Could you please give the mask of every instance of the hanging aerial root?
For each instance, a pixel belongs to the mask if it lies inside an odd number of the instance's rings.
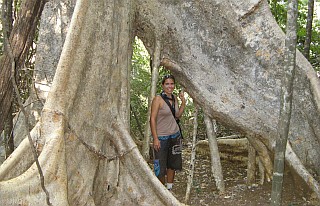
[[[273,172],[272,174],[273,167],[273,164],[269,155],[267,147],[264,145],[262,141],[261,141],[257,138],[251,137],[253,136],[248,135],[247,138],[249,142],[254,148],[258,153],[260,159],[265,169],[266,174],[266,178],[269,183],[272,179]]]
[[[224,182],[222,168],[220,160],[220,155],[218,147],[216,131],[217,126],[216,125],[216,121],[211,119],[206,113],[204,116],[204,122],[205,122],[208,139],[209,146],[210,150],[211,164],[211,168],[216,184],[217,187],[220,193],[221,194],[225,192],[225,184]]]
[[[69,136],[73,135],[74,136],[91,152],[95,154],[99,159],[105,159],[109,162],[122,157],[126,155],[132,151],[133,149],[137,148],[137,145],[131,147],[127,149],[122,150],[115,155],[109,156],[102,151],[101,149],[97,149],[97,148],[89,144],[83,139],[86,139],[82,137],[75,132],[76,131],[72,129],[70,125],[69,124],[68,128],[70,132]],[[123,134],[128,134],[124,132],[123,132]],[[120,130],[118,131],[122,131],[124,130]],[[110,132],[109,135],[111,135]],[[116,128],[118,127],[113,127]],[[112,139],[114,138],[109,138]]]
[[[161,51],[161,44],[160,40],[156,40],[155,42],[153,54],[152,59],[151,72],[152,70],[152,81],[149,98],[148,105],[148,113],[147,118],[149,119],[151,115],[151,102],[155,95],[156,95],[158,78],[159,78],[159,70]],[[144,139],[142,143],[142,148],[141,152],[145,160],[149,160],[150,158],[149,152],[150,150],[150,139],[151,133],[150,124],[146,124],[145,129]]]
[[[292,148],[289,142],[287,142],[285,157],[286,157],[286,160],[289,164],[306,183],[312,191],[316,194],[318,199],[320,200],[320,187],[319,183],[315,179],[304,166],[301,162],[299,158],[292,149]]]

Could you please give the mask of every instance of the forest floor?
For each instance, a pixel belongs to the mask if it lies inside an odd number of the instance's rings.
[[[212,176],[210,158],[207,154],[198,154],[197,152],[196,157],[195,169],[193,181],[193,186],[191,190],[190,197],[188,205],[229,206],[259,206],[270,205],[271,199],[271,192],[272,182],[266,182],[262,185],[258,184],[259,180],[257,178],[257,183],[250,187],[246,186],[247,167],[247,163],[242,161],[237,161],[229,159],[221,159],[223,173],[225,184],[225,194],[219,194]],[[291,172],[285,172],[283,187],[282,206],[320,206],[320,202],[315,198],[302,181],[297,182],[297,178],[293,178]],[[173,192],[174,196],[181,202],[184,203],[187,185],[191,150],[191,145],[184,147],[183,153],[184,169],[183,171],[177,172],[174,185]]]

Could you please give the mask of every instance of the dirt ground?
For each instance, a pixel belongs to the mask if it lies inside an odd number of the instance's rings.
[[[238,161],[227,159],[222,159],[223,174],[225,182],[226,190],[224,194],[219,194],[216,188],[214,179],[211,173],[211,165],[209,156],[197,153],[196,158],[195,170],[193,184],[188,205],[229,206],[229,205],[242,206],[270,205],[271,197],[271,192],[272,182],[266,182],[262,185],[259,185],[259,178],[256,185],[248,187],[246,184],[246,173],[247,163],[242,161]],[[290,172],[286,172],[283,185],[284,187],[282,202],[282,206],[320,206],[320,203],[304,185],[304,183],[295,181]],[[183,154],[184,170],[176,174],[175,182],[173,190],[174,196],[179,200],[184,203],[187,184],[191,147],[184,147]]]

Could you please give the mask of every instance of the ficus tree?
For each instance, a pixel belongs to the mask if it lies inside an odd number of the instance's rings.
[[[38,159],[43,171],[45,187],[49,194],[49,201],[54,205],[177,205],[181,204],[172,194],[165,189],[153,174],[131,137],[129,125],[130,109],[130,73],[133,43],[135,36],[140,38],[150,54],[159,51],[160,64],[170,70],[188,93],[205,112],[208,116],[246,135],[259,154],[264,165],[271,163],[263,154],[274,151],[280,104],[281,70],[283,66],[284,34],[278,26],[271,13],[268,3],[262,0],[242,1],[238,0],[226,1],[197,0],[183,1],[133,0],[91,1],[87,0],[67,1],[52,0],[47,3],[42,17],[36,66],[38,72],[36,89],[43,89],[48,94],[43,108],[39,114],[39,121],[31,131],[31,136],[38,153]],[[297,51],[293,104],[286,159],[287,163],[299,174],[319,197],[318,183],[313,176],[320,174],[320,155],[318,150],[320,134],[320,83],[311,64]],[[0,184],[1,204],[44,205],[47,197],[40,186],[38,171],[32,157],[28,140],[24,139],[10,157],[0,167]],[[51,87],[48,93],[48,87],[44,87],[46,83]]]

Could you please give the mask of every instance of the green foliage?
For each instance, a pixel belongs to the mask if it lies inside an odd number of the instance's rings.
[[[145,125],[147,121],[148,105],[148,97],[150,93],[151,79],[151,75],[149,63],[150,61],[150,57],[143,44],[142,41],[136,38],[133,46],[132,65],[131,77],[130,81],[131,89],[130,95],[131,101],[130,103],[131,107],[131,114],[130,123],[132,135],[140,138],[136,139],[142,139],[140,132],[143,132]]]
[[[310,62],[317,71],[320,71],[320,19],[319,19],[314,22],[314,28],[312,31],[312,41],[310,47]]]
[[[317,4],[315,4],[315,7],[312,30],[312,35],[310,49],[310,58],[309,60],[314,69],[320,71],[320,17],[319,10],[316,10]],[[299,14],[297,22],[298,23],[297,38],[297,47],[299,51],[303,52],[305,39],[306,39],[306,28],[308,9],[308,0],[298,0],[298,6]],[[287,1],[285,0],[278,1],[274,0],[269,1],[269,5],[274,16],[277,22],[281,29],[285,32],[286,25],[287,5]]]
[[[282,30],[285,31],[287,15],[287,10],[286,3],[285,1],[281,1],[273,0],[269,2],[269,5],[271,9],[271,13],[272,12],[275,19]]]

